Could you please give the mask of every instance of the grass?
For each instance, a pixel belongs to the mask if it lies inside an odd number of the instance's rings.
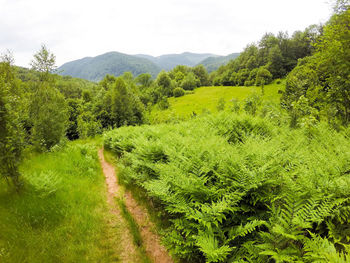
[[[93,143],[83,145],[79,142],[73,142],[64,147],[56,147],[55,152],[40,154],[33,154],[25,160],[21,166],[23,189],[18,193],[3,180],[0,181],[0,262],[19,262],[23,263],[28,262],[33,263],[38,262],[118,262],[118,257],[112,244],[112,240],[119,240],[118,230],[109,228],[108,222],[111,218],[106,202],[106,190],[104,179],[97,157],[97,150]]]
[[[159,235],[162,229],[169,227],[169,222],[167,216],[162,212],[163,207],[159,204],[150,199],[142,188],[134,184],[129,184],[125,181],[122,173],[118,173],[118,182],[120,186],[121,192],[121,198],[123,194],[126,190],[131,192],[133,197],[137,202],[140,205],[146,209],[150,218],[151,222],[155,225],[155,230]],[[105,159],[115,167],[118,167],[120,161],[109,149],[104,149],[104,153]]]
[[[254,93],[261,94],[261,87],[251,86],[253,87],[237,86],[234,87],[230,86],[217,86],[213,87],[202,87],[194,90],[194,94],[190,94],[176,98],[173,97],[169,99],[170,107],[166,110],[159,110],[158,108],[154,108],[150,115],[151,123],[159,123],[174,119],[189,119],[194,114],[200,114],[206,111],[209,111],[213,113],[217,112],[217,104],[220,99],[224,99],[227,105],[231,99],[235,99],[241,101]],[[265,86],[265,93],[262,99],[278,103],[281,95],[277,92],[284,89],[285,81],[284,79],[280,84],[273,83]]]
[[[137,253],[136,257],[134,258],[134,262],[146,263],[150,263],[151,261],[149,258],[143,245],[143,242],[140,230],[140,226],[139,226],[126,206],[124,196],[126,189],[125,185],[121,184],[120,178],[118,174],[119,194],[114,198],[121,212],[121,214],[125,221],[132,237],[134,243],[136,247]],[[118,165],[118,161],[116,157],[108,150],[104,150],[104,156],[106,161],[111,164],[117,169]],[[140,204],[139,200],[136,201]],[[134,198],[134,191],[133,196]]]

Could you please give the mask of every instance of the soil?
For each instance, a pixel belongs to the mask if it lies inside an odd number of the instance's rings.
[[[146,209],[138,204],[130,192],[125,192],[124,196],[125,204],[129,212],[133,217],[139,226],[144,248],[148,257],[152,262],[159,263],[173,263],[172,259],[165,248],[160,242],[160,237],[156,234],[154,224],[150,220]],[[120,195],[119,191],[120,187],[118,184],[114,167],[105,160],[103,153],[103,149],[99,149],[99,156],[104,175],[106,179],[108,194],[108,202],[113,208],[111,212],[121,217],[121,213],[116,207],[114,198]],[[129,232],[127,237],[122,236],[123,244],[123,251],[121,256],[122,262],[132,262],[128,260],[128,255],[130,251],[134,253],[135,249]]]
[[[102,169],[106,179],[107,189],[107,200],[109,207],[110,211],[113,216],[111,220],[109,220],[110,227],[113,229],[122,229],[126,231],[121,231],[120,235],[121,241],[116,249],[117,253],[119,254],[118,259],[122,262],[129,263],[133,263],[137,261],[137,249],[133,243],[133,239],[123,219],[120,211],[114,199],[118,193],[118,186],[113,166],[112,166],[106,162],[103,153],[103,149],[100,149],[98,153]]]

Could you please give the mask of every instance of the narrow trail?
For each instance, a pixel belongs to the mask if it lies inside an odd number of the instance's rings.
[[[105,161],[104,155],[103,153],[103,149],[100,149],[98,153],[101,166],[103,170],[103,174],[105,175],[107,187],[107,201],[110,208],[110,211],[114,217],[115,216],[116,220],[110,220],[109,224],[110,224],[112,229],[118,229],[122,227],[115,222],[124,222],[120,211],[115,202],[115,198],[118,193],[118,186],[116,178],[115,173],[114,167]],[[134,263],[137,258],[137,250],[135,246],[130,232],[128,231],[123,231],[119,234],[122,241],[119,243],[117,249],[120,254],[119,256],[122,263]],[[123,229],[127,230],[126,224],[124,223]]]
[[[118,184],[116,175],[114,167],[105,160],[103,153],[103,149],[99,149],[99,156],[101,164],[106,180],[108,192],[108,202],[110,205],[115,207],[115,202],[114,197],[123,197],[125,201],[125,204],[129,212],[133,217],[136,222],[139,226],[144,248],[149,259],[156,263],[173,263],[173,261],[169,255],[166,249],[161,245],[159,236],[154,232],[155,227],[151,221],[150,222],[149,216],[145,208],[139,205],[136,201],[132,196],[130,192],[126,192],[124,196],[120,196],[121,194],[119,190],[120,186]],[[124,254],[127,253],[133,249],[135,252],[135,246],[132,247],[128,245],[123,248],[122,258],[123,262],[128,262],[128,255]],[[132,239],[129,233],[129,238],[125,239],[123,238],[123,243],[128,243],[133,245]],[[114,208],[111,212],[117,214],[121,218],[121,214],[118,209]]]

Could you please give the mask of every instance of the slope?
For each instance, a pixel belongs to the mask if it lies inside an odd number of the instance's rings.
[[[150,119],[152,123],[162,123],[175,118],[178,119],[188,119],[194,114],[200,114],[208,111],[213,112],[217,112],[217,106],[220,99],[224,99],[226,108],[230,108],[232,105],[231,100],[233,99],[238,101],[242,101],[253,94],[261,94],[261,87],[251,86],[252,87],[238,86],[217,86],[213,87],[202,87],[195,89],[193,94],[188,94],[184,96],[176,98],[169,98],[170,107],[165,110],[161,110],[155,107],[150,114]],[[265,101],[270,101],[277,104],[279,101],[280,96],[279,91],[284,89],[285,81],[283,80],[280,84],[274,83],[265,86],[265,94],[261,97]]]
[[[134,76],[138,75],[142,73],[149,73],[153,76],[155,76],[160,72],[160,68],[148,59],[143,58],[125,54],[117,52],[110,52],[94,57],[88,57],[63,64],[58,70],[61,75],[69,75],[75,77],[86,79],[92,81],[99,81],[107,74],[118,76],[122,75],[125,72],[130,71]]]
[[[209,57],[205,59],[198,63],[198,64],[202,64],[207,70],[209,73],[218,69],[220,66],[225,64],[229,62],[229,61],[238,57],[240,53],[233,53],[226,56],[221,56]]]
[[[150,60],[156,64],[162,69],[166,70],[170,70],[176,66],[179,65],[194,66],[207,58],[212,57],[217,57],[217,55],[206,53],[201,54],[199,53],[183,52],[185,53],[177,54],[169,54],[163,55],[156,57],[151,56],[142,54],[134,55],[136,56],[149,59]]]

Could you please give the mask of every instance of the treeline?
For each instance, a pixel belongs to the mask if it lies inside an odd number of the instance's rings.
[[[338,128],[344,125],[348,125],[350,121],[350,20],[350,2],[347,0],[338,0],[334,8],[335,13],[323,28],[323,32],[314,46],[315,50],[312,55],[298,61],[298,65],[291,71],[286,80],[286,88],[281,100],[281,105],[289,111],[293,120],[292,125],[299,119],[306,119],[310,122],[317,120],[326,119],[333,127]]]
[[[232,60],[226,65],[222,66],[216,71],[211,74],[211,80],[213,85],[220,86],[244,86],[260,85],[263,80],[265,85],[269,83],[274,79],[283,78],[297,65],[298,59],[311,55],[314,50],[313,46],[317,41],[322,33],[322,26],[313,25],[302,31],[296,31],[290,36],[286,32],[281,32],[276,35],[269,33],[265,34],[258,43],[249,44],[236,60]]]
[[[67,137],[70,140],[91,137],[101,133],[106,129],[116,128],[127,125],[137,125],[148,122],[144,114],[156,104],[163,109],[169,106],[167,98],[173,96],[181,96],[199,86],[208,84],[209,75],[203,66],[198,66],[191,68],[184,66],[179,66],[168,72],[162,71],[154,80],[150,74],[141,74],[135,78],[129,71],[118,77],[107,75],[99,84],[88,81],[55,74],[55,56],[44,46],[34,55],[30,70],[14,66],[14,60],[11,53],[6,53],[1,57],[0,68],[0,149],[1,153],[0,162],[0,174],[11,180],[19,187],[19,180],[18,165],[21,160],[21,153],[25,147],[30,147],[38,151],[49,151]]]

